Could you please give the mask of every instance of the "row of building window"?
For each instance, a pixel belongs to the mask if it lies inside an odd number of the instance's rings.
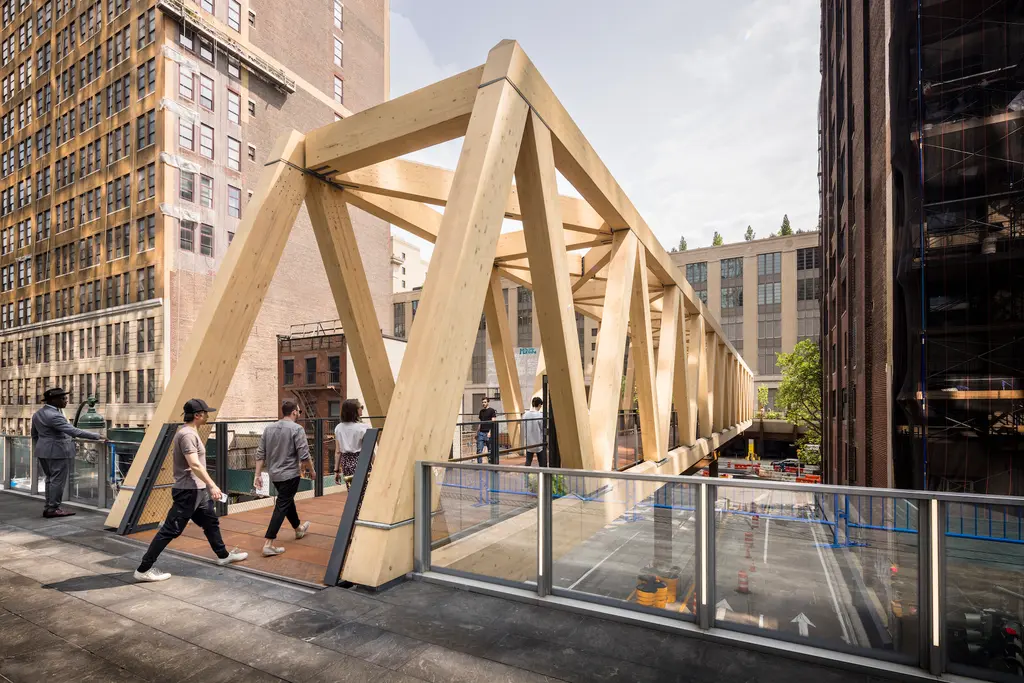
[[[157,388],[155,368],[131,370],[91,374],[74,375],[66,375],[54,377],[41,377],[0,381],[0,405],[37,405],[42,402],[42,396],[49,386],[60,386],[70,392],[70,397],[73,402],[78,403],[91,396],[95,396],[105,404],[149,404],[157,402]]]
[[[35,322],[44,322],[51,319],[51,299],[53,303],[53,320],[75,315],[75,284],[65,288],[35,296]],[[0,304],[0,329],[11,329],[33,323],[33,300],[29,297],[10,303]],[[136,270],[136,301],[140,302],[156,298],[155,266],[147,266]],[[92,310],[99,310],[100,290],[99,280],[78,284],[79,304],[78,313],[86,313]],[[112,303],[120,300],[123,291],[123,303],[130,303],[129,298],[130,290],[129,281],[130,273],[124,273],[123,290],[120,283],[115,287],[114,276],[108,279],[108,305],[121,305]]]
[[[191,151],[198,151],[199,155],[212,161],[215,157],[215,131],[213,127],[203,123],[199,124],[199,134],[198,147],[195,138],[195,124],[191,121],[180,117],[178,143],[180,149]],[[237,139],[226,135],[227,159],[227,167],[232,170],[241,171],[241,142]],[[248,145],[248,159],[255,161],[256,151],[254,145]]]
[[[318,377],[317,357],[304,358],[304,384],[308,386],[319,386],[327,383],[336,384],[341,381],[341,356],[328,356],[328,369],[325,377]],[[283,377],[283,385],[296,385],[295,359],[283,359],[282,363]]]
[[[197,203],[197,196],[199,205],[208,208],[213,208],[215,203],[214,178],[203,174],[199,174],[198,181],[198,196],[196,190],[196,173],[185,171],[179,171],[179,197],[184,201]],[[241,213],[242,193],[240,188],[227,184],[227,198],[228,216],[240,219]]]
[[[58,62],[75,50],[76,43],[83,44],[100,31],[101,1],[95,3],[85,8],[79,17],[78,30],[73,22],[57,33],[54,38],[56,58]],[[73,96],[79,88],[98,78],[103,67],[102,46],[98,46],[77,63],[66,68],[55,79],[61,100]],[[29,86],[33,79],[33,61],[30,55],[15,71],[0,80],[0,98],[4,103]],[[130,30],[126,28],[112,36],[107,43],[107,69],[130,58],[131,49]],[[137,17],[137,48],[141,49],[155,40],[156,8],[150,8]],[[41,47],[36,54],[36,74],[40,76],[48,72],[51,64],[51,51]],[[32,44],[32,18],[19,29],[18,53]],[[0,44],[0,59],[10,60],[13,56],[13,43]],[[124,96],[127,101],[127,86],[124,86]]]
[[[131,339],[132,320],[119,323],[110,323],[103,326],[96,325],[76,330],[72,330],[0,343],[0,368],[76,360],[76,336],[78,343],[78,360],[133,354]],[[139,354],[155,352],[155,317],[137,319],[134,323],[136,334],[134,353]],[[106,347],[102,345],[105,337]]]

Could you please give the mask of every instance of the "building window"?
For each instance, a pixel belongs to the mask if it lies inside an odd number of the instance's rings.
[[[241,4],[236,0],[229,0],[228,7],[227,24],[228,22],[229,27],[236,31],[240,31]]]
[[[200,252],[202,255],[212,257],[214,254],[214,238],[213,227],[204,223],[201,227],[200,236]]]
[[[214,110],[214,84],[213,79],[205,75],[200,75],[200,105],[210,110]]]
[[[155,369],[147,369],[147,403],[154,403],[156,399],[156,394]]]
[[[334,0],[334,9],[333,13],[334,23],[334,27],[339,30],[343,29],[343,18],[344,10],[342,0]]]
[[[705,262],[697,263],[687,264],[685,269],[686,279],[691,285],[706,283],[707,279],[707,263]]]
[[[214,0],[201,0],[201,7],[206,11],[212,14],[215,13],[215,9]]]
[[[517,328],[518,332],[517,337],[518,347],[533,347],[532,311],[533,303],[532,292],[526,288],[521,286],[517,288]]]
[[[328,356],[329,367],[328,371],[329,373],[329,377],[328,379],[331,384],[336,384],[340,383],[341,373],[340,356]]]
[[[343,42],[339,37],[334,37],[334,62],[336,66],[341,67],[343,64]]]
[[[200,36],[198,40],[199,42],[199,55],[201,59],[211,64],[215,64],[215,55],[213,45],[211,42]]]
[[[314,357],[305,359],[305,384],[311,386],[316,385],[317,363],[317,359]]]
[[[804,248],[798,249],[796,258],[798,271],[809,270],[820,268],[820,252],[818,248],[813,247],[811,248]]]
[[[724,310],[742,308],[743,304],[743,289],[741,285],[736,287],[724,287],[721,291],[721,307],[724,316]]]
[[[229,57],[227,70],[229,77],[236,79],[241,79],[241,67],[240,62],[233,58]]]
[[[398,302],[393,304],[393,317],[394,321],[393,328],[393,333],[396,338],[406,339],[405,302]]]
[[[180,248],[190,252],[194,251],[195,225],[196,225],[193,221],[182,220],[180,223]]]
[[[240,95],[232,90],[227,90],[227,103],[228,119],[230,123],[240,124]]]
[[[781,252],[773,252],[775,253],[761,254],[757,256],[758,268],[758,275],[763,276],[781,274]]]
[[[191,101],[194,100],[194,75],[190,69],[179,67],[179,80],[178,93],[181,98]]]
[[[200,124],[200,155],[210,159],[214,159],[214,129],[206,124]]]
[[[256,12],[250,9],[248,12],[248,22],[250,27],[256,27]]]
[[[339,103],[344,103],[344,82],[342,78],[336,75],[335,74],[334,81],[334,100]]]
[[[235,218],[240,218],[241,214],[241,191],[239,188],[229,185],[228,188],[228,216]]]
[[[250,143],[247,147],[247,151],[249,160],[254,161],[256,160],[256,147]]]
[[[250,117],[255,117],[256,113],[256,104],[254,100],[250,99],[248,101],[248,111]]]
[[[781,304],[781,282],[758,284],[758,306]]]
[[[743,258],[731,258],[729,259],[724,259],[720,262],[721,268],[721,279],[724,280],[736,278],[742,278],[743,272]]]
[[[209,208],[213,208],[213,197],[214,195],[213,178],[201,174],[200,179],[200,205]]]
[[[179,171],[179,195],[182,200],[190,202],[194,202],[194,190],[195,174],[190,172],[183,171]]]
[[[178,143],[180,148],[194,151],[194,128],[192,123],[184,119],[179,119],[179,138]]]
[[[283,362],[283,383],[286,385],[290,385],[294,384],[294,360],[290,359],[285,359]]]
[[[227,153],[228,167],[233,170],[237,171],[241,171],[240,160],[240,141],[231,137],[227,137]]]

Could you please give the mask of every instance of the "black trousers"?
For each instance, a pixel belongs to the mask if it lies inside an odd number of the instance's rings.
[[[172,489],[173,504],[162,526],[153,539],[138,568],[139,572],[146,572],[151,568],[168,544],[182,533],[190,520],[202,528],[207,539],[218,558],[226,558],[229,554],[221,535],[218,517],[214,509],[214,505],[206,489]]]
[[[61,505],[71,466],[73,460],[66,458],[37,458],[41,470],[45,476],[46,485],[45,496],[45,510],[50,511],[57,509]]]
[[[286,517],[293,528],[297,528],[301,523],[294,500],[302,477],[293,477],[295,478],[273,483],[277,491],[277,497],[273,513],[265,535],[265,539],[275,539]]]
[[[534,456],[536,455],[540,467],[548,467],[548,455],[543,451],[534,453],[534,452],[527,451],[526,458],[526,467],[532,466]]]

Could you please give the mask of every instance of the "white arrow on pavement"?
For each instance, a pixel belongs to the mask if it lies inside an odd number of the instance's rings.
[[[726,612],[733,611],[733,609],[725,598],[717,603],[716,608],[716,620],[724,620]]]
[[[813,627],[815,626],[803,613],[799,613],[795,618],[791,620],[791,623],[797,623],[798,625],[800,636],[805,637],[809,635],[808,627]]]

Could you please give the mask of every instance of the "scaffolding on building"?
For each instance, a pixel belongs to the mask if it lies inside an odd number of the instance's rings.
[[[905,118],[897,120],[896,135],[904,135],[909,144],[896,143],[896,165],[902,147],[906,184],[896,187],[894,260],[898,314],[894,321],[895,369],[898,407],[894,410],[896,447],[912,455],[912,480],[896,484],[923,488],[1020,495],[1024,486],[1024,406],[1024,86],[1024,3],[1019,0],[921,0],[906,4],[906,13],[897,18],[896,31],[902,34],[906,58]]]

